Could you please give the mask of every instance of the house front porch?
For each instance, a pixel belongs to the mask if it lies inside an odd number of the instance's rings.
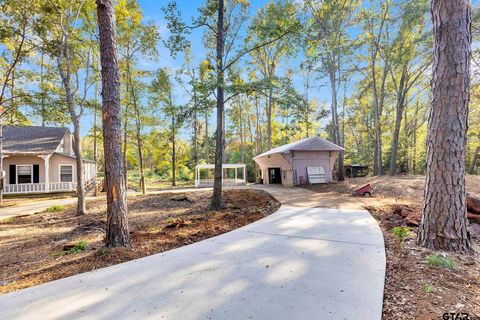
[[[6,174],[3,194],[20,194],[43,193],[68,192],[75,192],[77,187],[76,178],[76,167],[75,158],[68,155],[56,153],[46,155],[20,154],[4,156],[3,165]],[[85,186],[86,188],[95,183],[96,177],[96,163],[89,161],[84,161],[84,170]]]
[[[33,183],[11,184],[6,184],[3,191],[4,194],[19,194],[42,193],[67,192],[75,192],[77,184],[74,182],[52,182],[48,183]]]

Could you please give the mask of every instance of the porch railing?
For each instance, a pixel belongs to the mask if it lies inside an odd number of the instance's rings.
[[[48,189],[47,184],[43,183],[21,184],[9,184],[5,185],[3,192],[5,194],[20,194],[35,193],[58,192],[72,191],[76,191],[76,183],[72,182],[53,182],[48,184]]]
[[[225,176],[222,180],[222,185],[228,186],[230,185],[234,185],[245,184],[245,180],[237,178],[225,178]],[[210,187],[214,185],[214,179],[198,179],[200,180],[196,181],[196,186],[199,187]]]

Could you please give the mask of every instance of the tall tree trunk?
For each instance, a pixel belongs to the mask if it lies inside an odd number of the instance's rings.
[[[267,108],[267,146],[268,150],[272,149],[272,105],[273,89],[269,87],[268,91]]]
[[[404,142],[403,155],[405,166],[406,173],[409,174],[410,172],[410,153],[409,136],[410,134],[408,122],[408,109],[406,105],[405,104],[404,111]]]
[[[125,185],[128,191],[128,170],[127,161],[128,141],[128,112],[127,108],[125,108],[124,115],[123,136],[123,153],[122,157],[124,170],[123,174],[124,176]]]
[[[105,164],[105,181],[107,193],[107,222],[106,245],[110,247],[121,246],[130,247],[127,211],[125,180],[123,175],[125,171],[122,160],[122,152],[120,96],[120,76],[118,63],[117,42],[115,28],[114,5],[113,0],[97,0],[97,10],[100,39],[100,47],[102,82],[102,110]]]
[[[136,124],[136,132],[138,151],[139,164],[140,174],[140,187],[142,191],[142,194],[146,194],[146,187],[144,169],[143,147],[143,140],[141,134],[141,124],[140,120],[137,119]],[[137,109],[137,118],[141,117],[140,116]]]
[[[215,158],[214,181],[213,194],[211,202],[211,208],[214,210],[220,210],[223,206],[222,191],[222,167],[224,156],[224,73],[223,66],[224,44],[224,0],[218,0],[217,19],[216,57],[217,87],[217,118],[216,147]]]
[[[418,243],[426,248],[465,252],[472,250],[467,224],[466,192],[465,187],[465,167],[467,120],[469,97],[469,83],[471,40],[471,9],[469,0],[432,0],[431,6],[434,40],[434,54],[432,88],[432,103],[429,115],[427,143],[427,163],[426,186],[422,220],[418,234]]]
[[[240,114],[239,119],[239,129],[240,141],[241,161],[243,164],[245,161],[245,146],[244,127],[243,114],[242,110],[242,106],[240,103],[239,110]],[[239,98],[239,102],[241,101]]]
[[[262,145],[262,134],[260,124],[260,109],[258,99],[258,93],[255,93],[255,102],[256,120],[256,124],[255,122],[256,128],[256,155],[260,154],[263,150]]]
[[[390,175],[397,175],[397,159],[400,131],[403,113],[403,110],[405,106],[405,95],[406,93],[404,89],[406,87],[405,84],[406,69],[404,69],[401,76],[397,95],[396,108],[396,113],[395,126],[391,146],[390,172]]]
[[[374,100],[374,127],[375,131],[374,150],[374,162],[373,175],[383,175],[382,145],[382,139],[381,116],[384,102],[385,94],[385,87],[387,72],[386,65],[384,68],[381,81],[379,94],[377,86],[376,64],[376,60],[378,52],[376,48],[373,55],[372,53],[372,65],[371,69],[373,86]]]
[[[94,133],[93,142],[93,160],[96,162],[98,159],[97,146],[97,138],[98,140],[97,134],[98,128],[97,121],[97,117],[98,89],[98,81],[95,81],[94,101],[94,110],[93,129],[93,135]]]
[[[176,186],[176,137],[175,133],[176,131],[175,116],[176,115],[172,114],[171,118],[172,134],[171,132],[172,152],[172,186]]]
[[[329,74],[331,89],[331,96],[332,100],[331,102],[332,120],[334,143],[341,146],[340,134],[338,116],[338,110],[337,87],[337,83],[336,74],[335,70],[330,70]],[[343,181],[345,179],[344,174],[344,157],[343,152],[339,152],[338,156],[338,160],[337,177],[339,181]]]
[[[41,53],[40,66],[40,90],[41,94],[40,101],[41,123],[42,127],[45,127],[45,111],[46,113],[45,106],[45,96],[43,91],[44,89],[44,54],[43,49]]]
[[[130,60],[131,59],[127,58],[127,64],[126,62],[127,72],[127,80],[130,91],[131,98],[133,107],[135,114],[136,133],[138,152],[139,163],[140,175],[140,187],[143,194],[146,194],[146,188],[144,170],[143,147],[143,143],[141,133],[142,126],[141,121],[141,116],[136,94],[135,93],[135,89],[133,84],[131,71],[130,68]],[[125,151],[126,149],[126,143],[125,145]]]
[[[57,67],[65,92],[66,103],[74,129],[73,132],[74,140],[73,147],[75,155],[76,167],[77,199],[77,215],[82,215],[86,213],[83,161],[81,151],[80,121],[82,109],[78,115],[75,106],[75,93],[72,89],[71,84],[71,57],[69,49],[69,35],[63,30],[60,48],[60,53],[57,59]],[[65,59],[65,67],[63,64],[63,59]]]
[[[377,86],[376,81],[376,72],[375,68],[376,58],[376,53],[372,58],[372,65],[371,69],[373,86],[374,100],[374,123],[375,137],[374,141],[373,170],[373,176],[379,175],[379,168],[381,165],[381,163],[379,167],[379,143],[381,135],[380,131],[379,114],[379,103]]]
[[[305,107],[304,106],[305,112],[306,134],[306,138],[309,138],[310,123],[309,120],[310,113],[309,94],[309,68],[308,66],[305,75],[304,91]]]
[[[480,148],[480,147],[476,147],[475,151],[474,156],[470,165],[469,171],[470,172],[468,173],[472,175],[476,173],[475,172],[479,156]]]
[[[417,100],[414,112],[414,122],[413,141],[413,151],[412,170],[413,174],[416,174],[417,166],[417,140],[418,120],[419,102],[417,98]]]
[[[13,125],[15,124],[15,117],[18,106],[16,105],[15,92],[15,83],[16,67],[12,69],[11,90],[11,101],[10,103],[12,107],[9,113],[10,117],[10,124]]]
[[[74,140],[73,147],[76,158],[76,167],[77,195],[78,199],[77,204],[77,214],[82,215],[86,213],[86,202],[85,183],[83,162],[82,155],[81,147],[80,124],[80,119],[77,117],[74,122],[74,130],[73,134],[74,136]]]
[[[204,136],[205,142],[205,160],[208,165],[209,161],[209,155],[210,151],[209,144],[209,140],[208,123],[209,119],[208,118],[208,110],[205,110],[205,138]]]
[[[193,157],[194,165],[195,167],[198,163],[198,116],[196,108],[194,111],[193,128]],[[196,101],[195,94],[194,95],[194,105],[196,105]]]

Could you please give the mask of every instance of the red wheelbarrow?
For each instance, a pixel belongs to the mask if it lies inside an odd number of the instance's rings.
[[[366,196],[368,197],[372,195],[374,190],[373,186],[371,184],[367,184],[356,190],[355,191],[353,195],[358,196]]]

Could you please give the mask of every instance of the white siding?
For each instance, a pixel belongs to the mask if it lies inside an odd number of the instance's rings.
[[[39,183],[45,183],[45,174],[44,161],[42,158],[32,155],[11,155],[3,159],[3,168],[6,172],[6,178],[5,183],[8,184],[10,180],[10,165],[32,165],[36,164],[39,165]]]

